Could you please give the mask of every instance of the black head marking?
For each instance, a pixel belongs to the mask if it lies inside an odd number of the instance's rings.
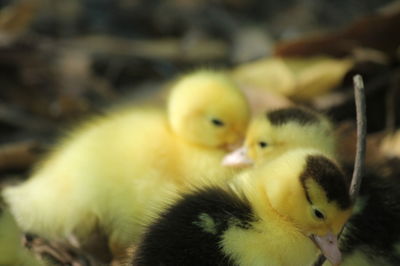
[[[276,126],[285,124],[291,121],[296,122],[302,125],[317,123],[319,122],[319,119],[317,115],[313,112],[304,108],[296,107],[288,107],[290,108],[281,109],[267,113],[267,118],[271,123],[271,124]]]
[[[327,158],[323,156],[319,155],[311,155],[307,157],[306,163],[306,167],[304,171],[301,176],[301,181],[306,193],[306,197],[309,202],[312,203],[306,187],[305,182],[308,178],[312,178],[323,188],[327,195],[328,201],[333,201],[337,202],[340,208],[345,209],[349,208],[351,204],[349,193],[349,186],[343,173],[340,168]]]

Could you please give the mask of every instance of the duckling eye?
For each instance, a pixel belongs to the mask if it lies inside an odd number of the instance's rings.
[[[317,216],[317,218],[322,220],[326,218],[325,217],[323,213],[316,209],[314,209],[314,214],[316,218]]]
[[[215,125],[215,126],[220,127],[224,126],[224,122],[218,119],[214,118],[210,121]]]
[[[263,141],[261,141],[257,144],[262,148],[264,148],[268,146],[268,143]]]

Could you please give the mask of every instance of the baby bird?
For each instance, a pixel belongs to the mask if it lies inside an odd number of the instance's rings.
[[[333,264],[340,264],[340,252],[337,247],[336,235],[350,215],[351,207],[347,182],[341,170],[333,160],[319,151],[306,149],[297,149],[288,152],[270,161],[263,163],[244,173],[225,186],[214,186],[204,187],[182,196],[176,203],[165,209],[144,234],[133,259],[133,266],[175,265],[234,265],[238,266],[279,265],[311,265],[315,259],[319,248]]]
[[[26,249],[22,245],[21,239],[22,235],[21,231],[17,226],[10,212],[1,206],[0,207],[0,265],[17,266],[40,266],[45,265],[40,262]]]
[[[375,169],[368,172],[363,178],[359,195],[354,206],[354,211],[345,227],[340,239],[340,248],[343,253],[343,266],[373,266],[377,265],[384,266],[391,266],[400,265],[400,195],[399,197],[400,185],[395,178],[384,178],[377,174]]]
[[[241,92],[224,74],[213,71],[198,71],[182,78],[174,85],[168,100],[167,112],[157,109],[145,109],[131,108],[115,111],[107,116],[94,119],[73,131],[66,139],[58,144],[53,152],[41,163],[28,181],[16,187],[10,187],[4,190],[3,194],[21,229],[45,236],[63,238],[72,234],[84,239],[95,227],[99,227],[108,235],[113,253],[119,253],[133,242],[142,230],[141,219],[154,211],[148,207],[150,203],[166,200],[174,195],[171,191],[185,190],[190,184],[194,184],[206,176],[213,176],[223,179],[231,176],[232,171],[220,165],[228,147],[240,141],[245,131],[249,118],[249,109],[245,98]]]
[[[335,141],[332,124],[325,116],[311,110],[301,107],[290,107],[279,109],[254,118],[247,131],[244,146],[226,156],[223,161],[223,165],[240,167],[247,166],[260,161],[275,158],[291,149],[302,148],[311,148],[320,150],[334,157],[335,153]]]

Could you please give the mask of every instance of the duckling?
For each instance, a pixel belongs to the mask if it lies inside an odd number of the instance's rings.
[[[0,265],[19,266],[44,266],[44,264],[38,260],[26,249],[22,245],[22,234],[20,230],[17,226],[12,216],[8,210],[1,206],[0,207]]]
[[[183,195],[173,204],[162,212],[147,229],[139,243],[133,259],[133,265],[143,266],[164,265],[234,265],[238,266],[273,265],[311,265],[318,253],[318,247],[334,265],[340,263],[340,252],[337,247],[336,235],[350,215],[352,209],[348,191],[348,185],[342,171],[333,159],[319,151],[308,149],[294,149],[272,160],[264,162],[240,175],[225,186],[219,185],[204,187]]]
[[[223,179],[231,176],[232,170],[222,167],[220,163],[228,148],[243,137],[250,116],[247,102],[244,96],[231,80],[222,73],[202,70],[185,76],[176,82],[170,93],[166,111],[155,108],[128,108],[117,110],[104,117],[93,119],[71,133],[69,137],[59,143],[54,150],[37,168],[29,180],[19,186],[6,188],[3,195],[22,230],[33,232],[51,238],[64,238],[72,234],[84,239],[97,225],[103,229],[109,238],[111,248],[114,253],[119,253],[136,239],[142,229],[139,220],[153,210],[147,206],[152,202],[163,201],[173,195],[172,191],[182,190],[208,175]]]
[[[335,156],[335,140],[332,123],[323,115],[309,109],[302,107],[290,107],[268,112],[264,115],[260,115],[254,118],[247,131],[244,146],[229,154],[223,159],[223,164],[227,166],[240,167],[247,166],[260,161],[275,158],[289,150],[302,147],[318,149],[331,156]]]
[[[343,254],[343,266],[372,266],[376,265],[385,266],[391,266],[400,265],[400,197],[399,198],[400,185],[396,179],[390,178],[383,178],[375,169],[370,170],[363,178],[359,195],[354,205],[354,211],[345,227],[340,239],[339,246]],[[330,265],[328,263],[323,265]]]

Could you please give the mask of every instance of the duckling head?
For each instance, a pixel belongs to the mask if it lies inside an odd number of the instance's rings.
[[[168,114],[171,126],[174,132],[179,136],[190,142],[207,147],[212,147],[225,148],[238,143],[244,136],[250,114],[249,107],[244,95],[234,83],[225,75],[219,72],[201,70],[183,77],[173,86],[168,101]]]
[[[312,148],[321,150],[328,154],[333,155],[335,143],[332,126],[328,119],[319,114],[307,109],[299,107],[290,107],[271,112],[255,117],[248,128],[245,141],[244,146],[226,156],[223,161],[224,165],[236,167],[244,166],[248,166],[261,160],[269,160],[277,157],[291,149],[302,148]]]
[[[265,195],[272,209],[291,224],[295,225],[298,231],[310,238],[321,250],[324,255],[335,265],[339,263],[341,259],[341,255],[337,245],[337,235],[351,214],[352,206],[349,194],[349,186],[342,171],[334,161],[319,151],[306,149],[298,149],[284,154],[278,158],[256,168],[255,173],[257,188]],[[258,212],[262,214],[262,208],[260,207]]]

